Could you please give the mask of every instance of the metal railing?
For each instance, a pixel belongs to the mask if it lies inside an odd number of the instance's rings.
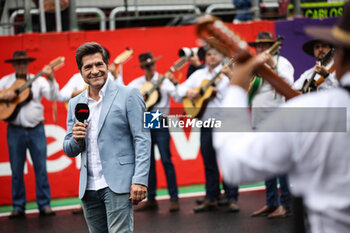
[[[101,9],[97,8],[76,8],[76,13],[79,14],[96,13],[99,17],[100,29],[101,31],[105,31],[106,29],[106,16],[104,12]],[[14,25],[15,27],[15,18],[19,15],[24,15],[25,12],[24,9],[20,9],[15,11],[11,14],[9,21],[9,24],[13,26],[11,27],[10,31],[10,34],[13,35],[15,34]],[[31,15],[35,15],[33,14],[39,15],[39,9],[31,9],[30,12]]]
[[[206,14],[212,14],[215,10],[222,9],[231,10],[235,10],[235,6],[231,3],[220,3],[216,4],[213,4],[208,6],[205,11]]]
[[[109,29],[111,30],[115,30],[116,26],[115,25],[116,15],[117,15],[126,11],[127,9],[127,12],[134,12],[136,16],[135,15],[136,20],[140,12],[160,12],[169,11],[167,12],[175,11],[173,12],[180,11],[192,11],[195,15],[199,15],[201,14],[201,10],[197,7],[193,5],[172,5],[174,6],[168,5],[165,5],[161,6],[131,6],[127,7],[127,8],[123,6],[114,8],[111,12],[109,17],[110,25]],[[167,16],[171,16],[170,14]]]
[[[213,4],[208,6],[205,11],[206,14],[212,14],[216,15],[223,14],[231,13],[231,12],[235,14],[240,13],[253,13],[254,15],[254,19],[258,19],[260,18],[259,11],[259,7],[255,6],[253,6],[249,9],[247,10],[240,10],[235,7],[234,4],[230,3],[219,3],[217,4]],[[253,0],[253,5],[254,5],[254,3],[258,4],[257,1]],[[223,12],[218,11],[221,10],[227,10]]]
[[[76,13],[79,14],[91,13],[95,13],[101,17],[99,17],[100,25],[100,29],[101,31],[105,31],[106,29],[106,16],[104,12],[101,9],[97,8],[76,8]]]

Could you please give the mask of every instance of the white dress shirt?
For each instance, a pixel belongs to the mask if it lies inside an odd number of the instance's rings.
[[[338,86],[339,84],[338,80],[336,78],[336,73],[335,71],[329,74],[329,75],[322,84],[320,84],[318,88],[319,90],[323,90]],[[314,67],[312,67],[304,72],[300,77],[298,80],[296,80],[293,86],[293,89],[297,90],[301,90],[305,80],[311,78],[314,72]],[[334,62],[333,58],[330,63],[325,66],[326,70],[329,70],[334,63]],[[318,74],[316,74],[314,78],[317,81],[321,76]]]
[[[255,127],[261,122],[270,114],[274,111],[276,107],[285,102],[284,96],[278,94],[275,90],[267,81],[263,80],[263,83],[255,95],[252,101],[252,126]],[[273,56],[277,69],[277,74],[285,81],[286,81],[291,87],[294,81],[294,69],[291,63],[285,58],[281,56]]]
[[[153,108],[154,110],[159,109],[161,109],[162,114],[168,115],[167,114],[169,113],[170,97],[175,95],[176,90],[174,85],[169,79],[165,78],[160,87],[160,94],[159,98],[160,98],[159,102],[154,105]],[[147,81],[145,75],[144,75],[137,78],[128,84],[128,86],[134,87],[138,89],[140,89]],[[160,77],[159,72],[155,72],[155,73],[152,78],[151,81],[155,85]]]
[[[72,93],[75,91],[79,90],[83,90],[86,86],[87,85],[84,80],[80,73],[76,73],[71,77],[67,83],[60,91],[58,97],[57,97],[59,101],[64,102],[65,102],[69,101],[72,97]],[[119,77],[115,80],[111,72],[108,72],[108,78],[115,81],[119,84],[124,85],[122,77]]]
[[[103,101],[108,81],[108,77],[106,82],[99,93],[100,99],[97,101],[88,96],[88,90],[86,93],[90,112],[89,116],[87,120],[88,125],[87,130],[88,141],[87,145],[87,166],[88,164],[87,171],[88,175],[87,184],[87,190],[98,190],[104,188],[108,186],[104,177],[99,150],[97,142],[98,134],[98,125]]]
[[[210,72],[208,66],[205,66],[204,68],[197,70],[192,74],[190,76],[186,81],[176,87],[176,95],[174,98],[176,101],[181,102],[182,98],[186,97],[186,93],[189,89],[198,88],[204,80],[212,80],[216,74],[220,72],[223,66],[224,65],[220,64]],[[201,119],[215,118],[217,108],[221,106],[222,101],[226,91],[229,85],[229,81],[228,77],[222,74],[222,78],[217,87],[218,91],[215,96],[211,98]],[[213,111],[207,110],[212,108]]]
[[[323,114],[319,114],[312,119],[306,119],[302,112],[297,112],[289,119],[297,123],[292,132],[282,132],[276,133],[266,132],[249,132],[250,128],[248,117],[248,111],[244,114],[236,115],[230,114],[223,117],[234,124],[239,124],[248,133],[225,133],[217,132],[214,136],[214,147],[216,148],[222,173],[226,182],[233,184],[238,184],[258,181],[277,174],[287,173],[292,185],[291,192],[298,196],[302,196],[307,210],[311,226],[311,232],[340,233],[349,232],[350,226],[350,158],[349,153],[350,143],[350,93],[341,88],[334,88],[326,91],[295,97],[282,106],[287,107],[317,107],[326,108]],[[223,103],[225,107],[247,107],[247,93],[238,86],[231,86],[228,91]],[[288,129],[291,122],[280,116],[280,109],[271,115],[268,119],[261,124],[260,131],[264,130],[265,126],[273,126],[280,130]],[[330,107],[345,107],[346,113],[342,121],[340,116],[334,114]],[[335,129],[343,128],[347,132],[321,132],[326,126]],[[350,85],[350,71],[341,80],[342,85]],[[307,132],[310,128],[313,132]]]
[[[44,120],[43,112],[44,108],[41,102],[42,96],[49,100],[53,100],[53,91],[58,93],[58,84],[54,81],[48,81],[43,77],[39,77],[31,84],[32,99],[27,103],[21,107],[15,119],[9,123],[19,126],[26,127],[33,127],[37,126],[40,122]],[[16,76],[14,72],[0,79],[0,90],[7,89],[11,87],[16,80]],[[35,76],[32,74],[27,74],[27,81]]]

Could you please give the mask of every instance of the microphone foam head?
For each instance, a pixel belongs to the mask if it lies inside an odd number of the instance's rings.
[[[84,122],[84,120],[88,119],[89,115],[89,108],[87,104],[83,103],[78,103],[75,108],[75,115],[78,121],[83,122]]]

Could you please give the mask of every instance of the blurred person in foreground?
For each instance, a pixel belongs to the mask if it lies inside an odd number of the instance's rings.
[[[232,124],[239,124],[241,133],[228,133],[216,132],[214,138],[214,145],[217,150],[223,176],[226,181],[235,184],[245,183],[259,180],[278,173],[288,173],[292,185],[291,192],[297,196],[302,196],[310,224],[309,231],[313,233],[317,232],[338,233],[349,232],[350,226],[350,181],[349,170],[350,158],[348,154],[350,137],[349,131],[350,119],[348,118],[350,105],[350,23],[350,1],[344,5],[344,13],[337,25],[332,28],[309,27],[305,29],[307,34],[330,42],[337,47],[334,60],[337,77],[340,82],[340,87],[331,89],[325,92],[313,93],[296,97],[288,101],[284,106],[287,107],[276,111],[263,123],[259,133],[249,132],[250,128],[247,108],[244,114],[222,114],[223,119],[229,119]],[[268,54],[261,54],[241,65],[235,66],[234,74],[230,70],[225,71],[231,79],[231,84],[223,102],[225,107],[247,107],[247,92],[249,85],[249,75],[254,69],[268,60]],[[317,115],[311,113],[308,116],[304,114],[308,107],[319,107],[321,111],[316,111]],[[295,111],[292,117],[287,117],[282,112],[293,107]],[[340,112],[329,107],[340,107],[344,114],[336,114]],[[296,111],[296,107],[303,107],[303,111]],[[279,131],[271,133],[272,130]]]

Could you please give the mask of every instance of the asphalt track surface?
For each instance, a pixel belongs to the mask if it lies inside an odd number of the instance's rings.
[[[180,198],[180,211],[175,213],[168,213],[169,200],[163,200],[159,201],[159,208],[157,211],[139,212],[134,213],[134,233],[217,233],[224,233],[228,232],[241,233],[294,233],[294,216],[283,219],[278,219],[270,220],[264,217],[253,218],[249,215],[257,209],[263,206],[265,201],[265,191],[257,191],[255,192],[248,192],[240,193],[238,204],[240,208],[240,212],[236,213],[230,213],[227,206],[219,207],[215,211],[200,213],[194,213],[192,208],[196,206],[195,201],[198,197]],[[88,232],[87,226],[82,215],[73,215],[71,210],[56,211],[56,216],[50,217],[39,217],[37,213],[27,215],[25,219],[10,220],[6,217],[0,217],[0,233],[7,233],[79,233]]]

